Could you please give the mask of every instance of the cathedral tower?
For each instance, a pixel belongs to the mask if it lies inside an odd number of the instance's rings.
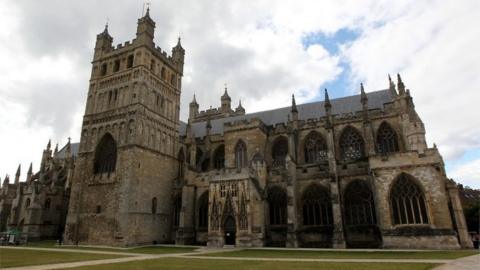
[[[107,25],[104,31],[97,36],[80,143],[75,170],[64,241],[71,243],[97,244],[122,246],[145,243],[170,241],[171,215],[172,209],[171,197],[172,184],[177,176],[177,162],[180,94],[185,52],[180,43],[179,39],[170,56],[153,42],[155,25],[148,11],[138,21],[136,37],[133,41],[112,47],[113,38],[109,34]]]

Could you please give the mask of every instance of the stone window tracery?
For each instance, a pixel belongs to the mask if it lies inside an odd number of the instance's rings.
[[[225,167],[225,149],[223,144],[216,149],[214,156],[214,165],[215,169],[221,169]]]
[[[278,187],[274,187],[270,189],[268,194],[269,212],[269,217],[270,225],[287,225],[287,196],[286,192],[282,189]]]
[[[247,230],[248,228],[248,220],[246,202],[245,193],[242,193],[240,204],[239,217],[239,226],[241,230]]]
[[[343,132],[340,138],[340,143],[341,155],[342,159],[347,160],[359,160],[365,157],[363,137],[354,128],[350,127],[346,127]]]
[[[133,65],[134,56],[133,55],[129,55],[127,59],[127,68],[131,68]]]
[[[329,193],[326,189],[321,187],[317,185],[313,185],[308,187],[304,193],[302,199],[303,221],[303,225],[331,225],[333,222],[332,210],[332,206],[330,198]]]
[[[424,194],[418,185],[407,175],[401,174],[397,179],[392,187],[390,198],[391,209],[393,217],[393,222],[395,225],[402,224],[428,224],[428,217]]]
[[[363,181],[359,180],[356,180],[349,184],[344,193],[345,203],[345,219],[346,225],[372,225],[376,224],[376,220],[374,202],[373,194],[367,184]]]
[[[328,157],[327,146],[324,139],[317,133],[315,132],[311,132],[305,139],[304,146],[305,158],[305,162],[308,163],[316,163],[320,162],[327,161]]]
[[[243,168],[247,166],[247,149],[245,143],[241,140],[239,140],[236,145],[235,148],[235,164],[237,169],[239,169]]]
[[[393,128],[388,124],[384,122],[380,126],[377,133],[377,149],[378,153],[384,154],[398,152],[399,150],[397,135]]]
[[[276,139],[274,144],[273,145],[272,150],[273,166],[276,167],[284,167],[285,165],[285,159],[287,155],[288,151],[288,142],[286,138],[282,136]]]
[[[117,149],[116,144],[112,136],[108,132],[102,138],[97,146],[95,153],[94,168],[94,174],[109,173],[115,171],[116,165],[117,153]]]

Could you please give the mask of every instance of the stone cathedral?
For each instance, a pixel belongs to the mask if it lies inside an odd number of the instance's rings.
[[[154,44],[154,23],[148,11],[139,19],[135,40],[114,46],[107,28],[97,36],[80,143],[74,144],[75,156],[74,171],[69,184],[69,204],[65,224],[64,241],[69,244],[128,246],[157,243],[200,244],[216,247],[231,245],[242,247],[275,246],[280,247],[367,248],[418,248],[451,249],[471,247],[456,183],[446,177],[443,159],[436,147],[427,147],[424,124],[415,110],[411,94],[399,76],[394,83],[390,78],[387,89],[366,93],[361,84],[359,95],[330,99],[326,89],[324,101],[297,105],[292,95],[292,106],[248,114],[240,103],[234,109],[227,88],[220,98],[221,106],[201,111],[195,97],[189,105],[188,123],[180,121],[180,101],[185,52],[179,41],[169,54]]]

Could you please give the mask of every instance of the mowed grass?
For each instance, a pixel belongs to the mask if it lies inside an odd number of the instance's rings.
[[[370,251],[331,251],[287,250],[277,250],[255,249],[246,249],[246,250],[212,253],[201,255],[204,256],[227,257],[241,257],[264,258],[299,258],[322,259],[401,259],[454,259],[479,254],[478,251],[471,250],[451,251]]]
[[[209,270],[213,269],[218,270],[285,270],[297,269],[308,270],[406,270],[427,270],[439,265],[437,264],[411,263],[343,263],[309,262],[286,262],[264,261],[249,261],[227,260],[205,259],[191,259],[187,258],[169,258],[150,260],[136,261],[124,263],[89,266],[68,269],[81,270],[150,270],[157,269],[180,270]]]
[[[164,246],[151,246],[132,248],[119,248],[97,247],[71,246],[60,246],[56,245],[56,241],[45,240],[47,241],[42,241],[30,242],[26,245],[29,247],[53,248],[72,249],[99,251],[118,252],[127,253],[150,254],[164,254],[185,253],[192,252],[197,248],[193,247],[186,247]]]
[[[89,260],[93,260],[108,259],[122,257],[121,255],[99,254],[78,253],[66,252],[44,251],[24,249],[6,249],[2,248],[0,251],[0,268],[13,267],[19,266],[36,265],[59,263],[68,262],[73,262]]]

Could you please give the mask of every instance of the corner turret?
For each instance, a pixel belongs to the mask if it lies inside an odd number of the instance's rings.
[[[228,94],[227,87],[225,84],[225,89],[224,93],[221,97],[221,107],[222,113],[229,113],[231,110],[231,99],[229,95]]]
[[[199,114],[199,104],[197,103],[195,94],[194,94],[192,102],[189,105],[189,122],[193,122],[198,114]]]
[[[172,48],[172,57],[175,64],[176,64],[179,71],[179,72],[183,73],[184,61],[185,51],[183,48],[181,44],[181,39],[179,36],[178,41],[176,46]]]
[[[95,47],[94,52],[94,59],[95,59],[99,58],[102,54],[107,53],[113,48],[112,45],[113,39],[110,35],[108,31],[108,22],[105,26],[105,27],[103,32],[97,35]]]
[[[292,120],[294,121],[298,121],[298,112],[297,108],[294,94],[292,94],[292,103],[291,108]]]
[[[236,113],[242,115],[246,114],[245,113],[245,110],[242,105],[241,100],[240,98],[239,103],[238,107],[235,110]]]
[[[135,42],[138,43],[145,45],[154,46],[154,41],[153,43],[154,35],[155,23],[150,16],[149,12],[150,8],[148,7],[145,14],[142,18],[138,19],[137,27],[136,38]]]

